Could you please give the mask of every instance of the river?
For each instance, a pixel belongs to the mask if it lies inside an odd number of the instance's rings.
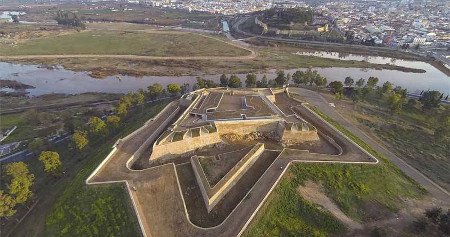
[[[145,89],[151,84],[157,82],[164,86],[170,83],[188,83],[191,85],[195,84],[196,76],[145,76],[141,77],[123,76],[112,76],[102,79],[96,79],[89,76],[87,72],[77,72],[66,70],[61,67],[54,69],[50,69],[36,65],[26,65],[0,62],[0,79],[9,80],[15,80],[36,88],[27,90],[31,96],[53,93],[76,94],[90,92],[123,93]],[[313,56],[317,56],[327,58],[337,58],[343,60],[364,60],[370,62],[383,64],[388,63],[406,67],[417,68],[426,70],[426,73],[419,73],[403,72],[395,70],[383,70],[352,68],[317,68],[320,74],[326,77],[329,82],[336,80],[344,81],[345,77],[350,76],[356,80],[360,78],[367,78],[371,76],[378,77],[380,80],[379,85],[387,81],[407,89],[411,93],[420,93],[421,90],[438,90],[446,95],[450,93],[450,77],[429,64],[424,62],[394,59],[390,58],[354,55],[344,55],[335,53],[321,52],[316,52],[312,53],[297,53]],[[211,79],[218,82],[220,75],[204,75],[203,78],[207,79]],[[275,70],[270,70],[266,74],[269,79],[275,78]],[[245,74],[237,74],[241,79],[244,84]],[[298,69],[285,70],[292,74]],[[259,80],[264,74],[261,73],[257,75]]]

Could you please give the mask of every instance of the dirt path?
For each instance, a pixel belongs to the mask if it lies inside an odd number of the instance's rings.
[[[356,222],[350,218],[344,213],[340,209],[335,203],[325,195],[323,191],[323,187],[319,184],[315,183],[311,181],[305,182],[305,186],[302,186],[298,189],[301,195],[307,200],[313,203],[317,204],[321,206],[332,213],[335,217],[346,225],[350,229],[362,229],[363,227],[361,224]]]
[[[0,59],[8,60],[13,59],[46,59],[69,58],[111,58],[116,59],[139,60],[145,61],[152,60],[224,60],[228,61],[241,60],[247,60],[256,58],[256,53],[251,50],[251,54],[243,56],[182,56],[170,56],[166,57],[156,56],[131,55],[119,55],[97,54],[75,54],[53,55],[25,55],[7,56],[1,55]]]

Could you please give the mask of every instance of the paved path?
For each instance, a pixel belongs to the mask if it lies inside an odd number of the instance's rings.
[[[320,110],[354,134],[363,140],[378,152],[382,154],[395,164],[401,171],[424,187],[433,197],[447,204],[450,204],[450,193],[434,182],[419,171],[410,165],[380,144],[371,138],[354,125],[341,116],[336,110],[335,108],[331,107],[327,101],[317,92],[301,88],[290,88],[290,90],[299,94],[307,100],[311,104],[315,106]]]

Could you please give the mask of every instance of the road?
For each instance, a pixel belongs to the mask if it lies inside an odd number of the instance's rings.
[[[419,171],[410,165],[376,141],[363,132],[358,128],[343,117],[335,108],[331,107],[327,101],[317,92],[301,88],[295,88],[298,92],[300,94],[311,104],[315,106],[351,132],[363,140],[378,152],[386,157],[408,176],[417,182],[431,194],[431,196],[441,201],[450,205],[450,193],[427,177]]]

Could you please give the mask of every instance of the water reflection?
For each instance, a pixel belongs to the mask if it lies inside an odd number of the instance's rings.
[[[50,69],[36,65],[25,65],[0,62],[0,79],[9,80],[15,80],[28,85],[34,86],[36,88],[27,90],[30,95],[39,95],[51,93],[75,94],[89,92],[125,93],[141,89],[145,89],[151,84],[156,82],[165,86],[170,83],[188,83],[193,86],[196,81],[196,76],[146,76],[142,77],[122,76],[112,76],[102,79],[95,79],[89,76],[87,72],[75,72],[58,67]],[[450,94],[450,78],[443,73],[427,63],[402,60],[393,60],[390,58],[357,56],[353,55],[346,55],[346,59],[352,58],[365,59],[374,62],[389,62],[404,66],[425,69],[427,73],[411,73],[392,70],[383,70],[352,68],[316,68],[320,73],[327,78],[328,82],[336,80],[344,81],[345,77],[349,76],[355,79],[366,78],[373,76],[380,78],[380,85],[386,81],[390,81],[396,85],[406,88],[411,92],[419,92],[422,90],[437,90],[446,94]],[[271,70],[266,73],[257,74],[258,79],[261,79],[264,74],[270,79],[275,78],[275,70]],[[204,75],[204,79],[209,79],[219,82],[220,75]],[[237,74],[244,83],[245,78],[245,74]],[[297,69],[292,69],[285,72],[293,74]],[[330,58],[330,54],[321,54]],[[336,52],[335,57],[340,57]]]

